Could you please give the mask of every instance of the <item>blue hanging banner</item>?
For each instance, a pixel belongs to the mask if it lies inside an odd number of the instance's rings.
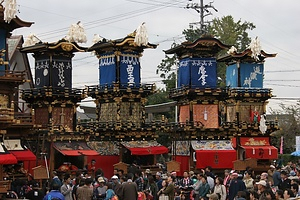
[[[4,49],[5,51],[6,49],[6,32],[8,32],[4,29],[0,28],[0,50]],[[4,76],[5,74],[5,65],[0,65],[0,76]],[[3,57],[2,57],[4,61],[6,60],[4,55]],[[4,54],[5,56],[5,53],[9,52],[7,50]]]
[[[190,58],[191,74],[191,87],[193,88],[197,87],[204,88],[215,88],[217,84],[217,66],[216,59],[214,58],[192,58],[191,60]]]
[[[263,78],[264,68],[263,64],[251,63],[241,63],[240,66],[240,81],[241,79],[240,85],[241,87],[250,88],[263,88]]]
[[[116,59],[115,54],[111,53],[110,54],[106,54],[102,55],[99,59],[99,82],[101,86],[108,85],[106,86],[111,86],[112,84],[116,82]]]
[[[226,86],[231,87],[238,87],[238,69],[237,64],[232,64],[234,65],[229,65],[226,69]]]
[[[122,52],[120,59],[120,82],[122,86],[139,87],[140,87],[140,67],[139,54],[137,53],[126,53]]]
[[[178,88],[186,86],[189,86],[190,84],[190,67],[189,60],[191,59],[188,58],[180,60],[179,65],[177,81],[177,86]]]

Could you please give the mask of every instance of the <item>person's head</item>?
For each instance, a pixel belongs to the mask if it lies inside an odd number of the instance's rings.
[[[275,192],[275,197],[276,199],[283,198],[283,190],[280,190],[280,189]]]
[[[161,178],[161,173],[160,172],[156,172],[156,175],[155,176],[156,180],[160,180]]]
[[[247,178],[245,179],[251,178],[251,174],[247,171],[245,171],[244,174],[244,178]]]
[[[96,160],[92,159],[91,161],[91,165],[94,166],[96,164]]]
[[[225,177],[229,175],[230,174],[230,170],[226,169],[225,168],[224,173]]]
[[[60,189],[60,185],[56,183],[53,183],[52,186],[52,188],[50,189],[55,190],[59,190]]]
[[[209,200],[219,200],[219,198],[217,194],[212,194],[209,196]]]
[[[231,174],[230,177],[232,179],[237,179],[238,177],[238,173],[235,172]]]
[[[250,198],[250,200],[258,199],[259,197],[259,196],[256,190],[249,190]]]
[[[64,179],[63,179],[65,183],[70,183],[71,179],[69,174],[65,174]]]
[[[126,182],[127,180],[126,175],[125,177],[124,175],[120,177],[120,183]]]
[[[93,179],[91,178],[86,178],[85,181],[85,185],[89,186],[89,184],[90,186],[93,181]]]
[[[261,196],[264,196],[266,200],[272,200],[276,199],[275,195],[272,190],[269,189],[264,191],[263,192]]]
[[[133,179],[133,177],[134,177],[132,173],[128,173],[127,175],[127,179]]]
[[[267,188],[267,182],[265,180],[261,180],[258,182],[256,182],[257,188],[259,190],[265,190],[266,186]]]
[[[97,180],[100,185],[104,185],[105,183],[105,181],[103,177],[99,177]]]
[[[118,174],[118,169],[116,167],[113,171],[113,174],[116,175]]]
[[[114,183],[118,182],[118,176],[114,175],[111,177],[112,182],[114,182]]]
[[[202,183],[206,183],[207,181],[207,176],[205,175],[204,174],[201,178]]]
[[[154,178],[152,175],[149,175],[148,178],[149,184],[155,183]]]
[[[295,196],[291,189],[285,189],[284,194],[283,192],[283,197],[284,199],[288,199],[292,197],[296,197]]]
[[[187,178],[189,175],[187,171],[184,171],[183,176],[185,178]]]
[[[174,179],[172,176],[168,176],[167,183],[168,181],[168,184],[173,182],[173,178]]]
[[[124,174],[124,170],[120,169],[119,168],[118,173],[119,177],[123,176]]]
[[[162,185],[163,187],[167,186],[167,181],[165,180],[162,181]]]
[[[263,180],[267,180],[268,176],[268,173],[264,172],[262,173],[261,174],[260,179]]]
[[[211,172],[212,171],[212,167],[210,166],[206,166],[205,171],[207,172]]]
[[[295,195],[296,194],[297,194],[299,190],[299,185],[296,183],[292,184],[291,185],[291,189]]]
[[[197,176],[197,180],[201,180],[203,175],[204,174],[198,173]]]
[[[223,179],[221,177],[217,177],[215,180],[215,182],[218,186],[218,184],[223,184]]]
[[[287,177],[287,172],[283,170],[284,171],[281,171],[280,175],[282,179],[286,179]]]

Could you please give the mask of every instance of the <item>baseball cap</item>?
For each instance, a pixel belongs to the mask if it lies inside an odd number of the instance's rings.
[[[111,179],[118,179],[118,176],[114,175],[114,177],[113,175]]]
[[[266,181],[262,180],[258,181],[260,182],[256,182],[257,185],[261,185],[266,187],[267,185]]]

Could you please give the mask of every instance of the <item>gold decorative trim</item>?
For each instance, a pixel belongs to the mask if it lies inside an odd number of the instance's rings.
[[[80,52],[85,52],[85,51],[80,49],[75,45],[73,43],[65,42],[62,42],[58,43],[58,44],[54,46],[50,46],[49,49],[55,49],[59,47],[63,48],[61,49],[67,52],[69,52],[73,50],[74,49]]]

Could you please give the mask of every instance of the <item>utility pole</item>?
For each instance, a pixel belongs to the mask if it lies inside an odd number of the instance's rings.
[[[208,21],[204,21],[204,18],[210,15],[212,15],[211,11],[208,9],[212,9],[216,12],[218,12],[218,10],[211,4],[214,2],[210,2],[209,4],[204,5],[203,0],[198,0],[201,2],[197,3],[194,3],[193,0],[189,0],[186,7],[185,8],[189,9],[193,9],[199,13],[199,18],[200,16],[199,22],[190,23],[191,27],[192,26],[196,24],[199,24],[200,34],[203,34],[207,32],[207,25],[205,25],[211,23]]]

